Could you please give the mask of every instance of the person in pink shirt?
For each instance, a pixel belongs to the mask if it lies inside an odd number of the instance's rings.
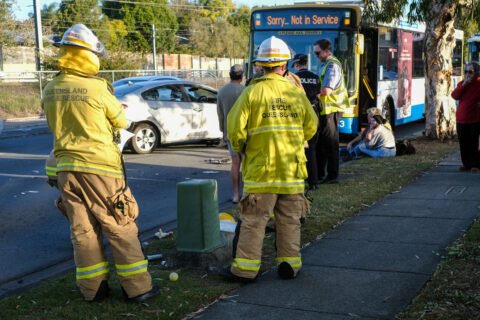
[[[462,171],[480,172],[480,153],[479,149],[480,131],[480,65],[476,62],[469,62],[465,68],[465,75],[464,80],[460,82],[451,94],[452,98],[459,101],[456,114],[457,132],[460,148],[461,158],[463,166],[459,168]]]

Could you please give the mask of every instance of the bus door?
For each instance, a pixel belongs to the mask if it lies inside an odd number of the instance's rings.
[[[359,119],[360,127],[363,128],[368,126],[368,122],[366,110],[371,107],[376,107],[377,77],[378,45],[378,30],[371,28],[362,29],[364,36],[364,53],[360,59],[360,82]]]

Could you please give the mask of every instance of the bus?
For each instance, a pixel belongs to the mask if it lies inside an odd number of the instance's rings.
[[[474,34],[472,37],[467,40],[468,48],[468,62],[480,62],[480,56],[479,58],[480,52],[480,34]]]
[[[368,125],[366,109],[377,106],[382,111],[393,127],[419,120],[424,118],[425,86],[423,44],[425,25],[401,20],[390,24],[370,26],[361,24],[361,7],[357,5],[328,3],[330,4],[299,4],[288,6],[264,7],[252,8],[248,75],[252,75],[252,60],[262,41],[274,35],[286,42],[293,54],[303,53],[309,56],[309,70],[319,73],[321,66],[313,51],[313,42],[326,37],[332,44],[332,52],[342,63],[345,82],[349,96],[350,108],[345,110],[339,122],[339,131],[343,134],[355,134]],[[455,35],[456,43],[454,53],[454,86],[462,75],[462,57],[463,31],[456,31]],[[289,64],[290,72],[294,72],[293,67]]]

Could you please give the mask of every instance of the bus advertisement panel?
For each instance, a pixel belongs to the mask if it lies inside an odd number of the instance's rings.
[[[398,86],[398,100],[396,114],[398,119],[412,116],[411,115],[411,103],[412,81],[412,57],[413,37],[412,33],[398,30],[399,48],[398,71],[399,69]]]

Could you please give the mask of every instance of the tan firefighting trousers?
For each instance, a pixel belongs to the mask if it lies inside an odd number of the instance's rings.
[[[76,172],[58,172],[58,184],[63,204],[71,226],[71,238],[74,250],[77,284],[86,300],[93,300],[101,282],[107,279],[109,271],[108,263],[104,255],[104,250],[102,242],[102,232],[106,236],[112,248],[116,271],[121,285],[129,297],[134,297],[149,291],[152,287],[152,281],[147,269],[148,263],[142,251],[138,236],[138,228],[135,220],[138,215],[138,206],[129,188],[123,193],[124,181],[120,179],[92,174]]]
[[[249,194],[241,200],[240,204],[241,208],[241,224],[236,251],[233,263],[231,267],[231,272],[238,276],[252,279],[256,277],[260,269],[263,242],[265,234],[265,228],[270,218],[271,212],[275,214],[277,258],[276,257],[277,266],[284,261],[290,264],[296,276],[302,265],[300,253],[300,230],[301,226],[300,219],[305,214],[308,209],[308,203],[303,194]]]

